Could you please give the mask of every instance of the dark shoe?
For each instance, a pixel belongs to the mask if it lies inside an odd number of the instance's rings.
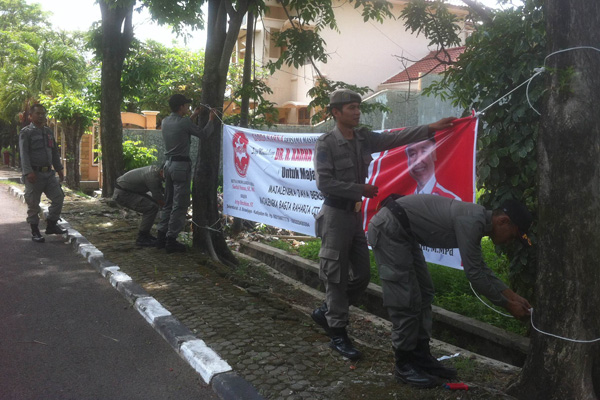
[[[157,243],[157,239],[151,235],[147,232],[139,232],[136,242],[136,245],[142,247],[156,247]]]
[[[417,388],[431,388],[442,384],[437,377],[431,375],[417,367],[412,361],[412,352],[402,351],[396,350],[395,355],[396,360],[394,374],[395,378],[398,382],[410,385]]]
[[[353,345],[351,341],[348,336],[345,328],[330,328],[331,334],[331,338],[330,347],[338,352],[343,356],[352,360],[356,360],[360,358],[361,354]]]
[[[33,241],[39,243],[43,243],[45,242],[45,238],[42,236],[37,224],[31,224],[32,240]]]
[[[166,232],[157,231],[156,247],[159,249],[165,248],[166,242]]]
[[[326,318],[326,312],[328,311],[327,304],[324,302],[321,306],[317,308],[312,312],[311,317],[316,324],[320,326],[324,330],[327,335],[331,337],[331,331]]]
[[[187,249],[185,245],[179,242],[177,242],[176,238],[167,237],[165,247],[167,255],[168,254],[176,252],[185,252]]]
[[[57,234],[62,235],[68,232],[66,231],[68,230],[64,230],[58,226],[57,221],[47,220],[47,224],[45,232],[47,234]]]
[[[423,340],[418,342],[416,349],[412,353],[412,362],[413,364],[429,374],[439,377],[449,379],[455,379],[457,376],[457,371],[452,367],[448,367],[444,365],[433,356],[430,352],[429,340]]]
[[[396,364],[394,374],[397,381],[418,388],[432,388],[437,386],[441,386],[442,383],[435,377],[430,375],[416,367],[410,363],[407,363],[400,366]]]

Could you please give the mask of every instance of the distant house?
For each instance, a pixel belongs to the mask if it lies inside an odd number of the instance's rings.
[[[323,76],[330,80],[341,81],[360,86],[369,86],[373,92],[378,90],[380,84],[396,74],[403,65],[401,59],[419,60],[429,54],[428,41],[423,35],[416,36],[406,31],[402,19],[387,19],[381,24],[374,21],[364,22],[360,8],[355,8],[355,3],[339,0],[333,0],[333,6],[339,30],[325,29],[320,32],[326,44],[329,57],[327,63],[317,63],[316,66]],[[265,98],[275,103],[279,111],[279,124],[309,124],[311,115],[307,109],[310,99],[306,93],[314,86],[319,74],[308,59],[303,65],[297,68],[285,66],[266,80],[273,93]],[[257,63],[261,65],[267,65],[269,61],[274,61],[280,56],[282,48],[276,46],[273,34],[292,28],[283,8],[279,3],[273,0],[267,0],[268,11],[257,21],[254,36],[255,47],[253,54]],[[461,35],[463,42],[473,29],[464,21],[469,12],[459,0],[447,1],[450,11],[457,15],[461,25]],[[233,57],[235,61],[245,57],[245,43],[247,32],[244,25],[240,32]],[[391,0],[393,14],[398,17],[409,0]]]
[[[461,54],[465,51],[465,46],[451,48],[433,51],[429,52],[429,54],[400,72],[387,79],[378,86],[378,90],[389,89],[420,91],[422,88],[422,77],[429,75],[436,75],[441,73],[448,69],[452,63],[456,61]]]

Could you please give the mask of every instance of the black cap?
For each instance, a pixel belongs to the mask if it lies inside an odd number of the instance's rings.
[[[169,102],[170,109],[174,111],[178,109],[183,105],[190,103],[192,103],[192,100],[185,97],[184,95],[180,94],[175,94],[170,97]]]
[[[338,89],[330,93],[330,101],[329,106],[336,105],[341,105],[356,102],[361,103],[362,99],[359,94],[349,89]]]
[[[533,217],[527,208],[522,204],[514,200],[506,200],[502,205],[502,210],[518,228],[520,237],[519,239],[523,245],[527,246],[527,247],[532,245],[530,240],[527,236],[527,233],[533,221]]]

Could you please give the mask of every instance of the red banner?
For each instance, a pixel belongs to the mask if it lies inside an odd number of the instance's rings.
[[[477,118],[467,117],[455,121],[451,129],[436,132],[433,139],[396,148],[385,152],[373,154],[368,183],[379,187],[377,198],[365,199],[363,206],[365,230],[370,219],[377,211],[379,202],[392,193],[407,195],[418,193],[433,194],[470,202],[475,202],[475,172],[477,128]],[[452,252],[430,249],[435,255],[429,258],[425,248],[428,261],[450,266],[460,269],[460,261],[457,262],[458,251]],[[452,253],[454,261],[445,262],[436,255]],[[404,128],[391,130],[398,131]]]

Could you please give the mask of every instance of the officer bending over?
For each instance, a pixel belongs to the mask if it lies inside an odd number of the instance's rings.
[[[313,311],[312,318],[331,338],[330,347],[347,358],[356,359],[361,356],[348,337],[346,329],[349,315],[349,305],[356,302],[370,281],[370,258],[363,227],[362,208],[362,197],[372,198],[377,195],[378,187],[365,183],[371,158],[371,154],[433,137],[435,131],[450,128],[455,118],[445,118],[432,124],[404,129],[400,132],[375,133],[365,128],[357,129],[360,118],[361,95],[347,89],[338,89],[330,94],[329,109],[337,123],[333,130],[320,136],[316,144],[316,156],[314,160],[317,188],[322,192],[325,199],[322,208],[315,218],[316,236],[323,240],[319,254],[320,260],[320,277],[325,283],[326,299],[322,306]]]
[[[136,246],[149,247],[156,246],[157,239],[149,233],[160,208],[165,205],[163,190],[163,185],[164,176],[162,167],[152,165],[139,168],[129,171],[117,179],[113,196],[113,200],[122,206],[133,210],[142,213],[142,218],[139,227],[139,232],[136,241]],[[151,197],[146,193],[151,192]]]
[[[61,183],[64,179],[63,168],[60,159],[59,150],[51,130],[46,125],[46,109],[40,104],[35,104],[31,107],[29,119],[32,123],[21,130],[19,137],[20,154],[23,178],[25,189],[24,197],[28,207],[26,220],[31,225],[32,241],[42,244],[45,240],[38,228],[39,220],[41,194],[44,193],[51,202],[46,221],[46,234],[63,234],[68,232],[57,225],[61,213],[64,200],[64,194],[55,173],[56,170]]]
[[[529,315],[531,306],[528,301],[509,289],[484,263],[481,248],[481,238],[488,235],[496,245],[508,243],[518,238],[526,247],[531,245],[527,233],[533,219],[526,207],[515,201],[506,201],[499,210],[489,211],[479,205],[433,195],[407,195],[394,200],[388,196],[381,209],[371,220],[368,229],[368,241],[372,247],[379,270],[383,295],[383,301],[392,322],[392,343],[395,353],[395,376],[398,381],[417,387],[431,387],[439,384],[438,377],[452,379],[456,377],[456,370],[446,367],[431,355],[429,344],[432,327],[432,303],[434,295],[434,287],[420,245],[436,248],[459,248],[465,274],[475,290],[483,294],[494,304],[505,308],[516,318],[523,318]]]

